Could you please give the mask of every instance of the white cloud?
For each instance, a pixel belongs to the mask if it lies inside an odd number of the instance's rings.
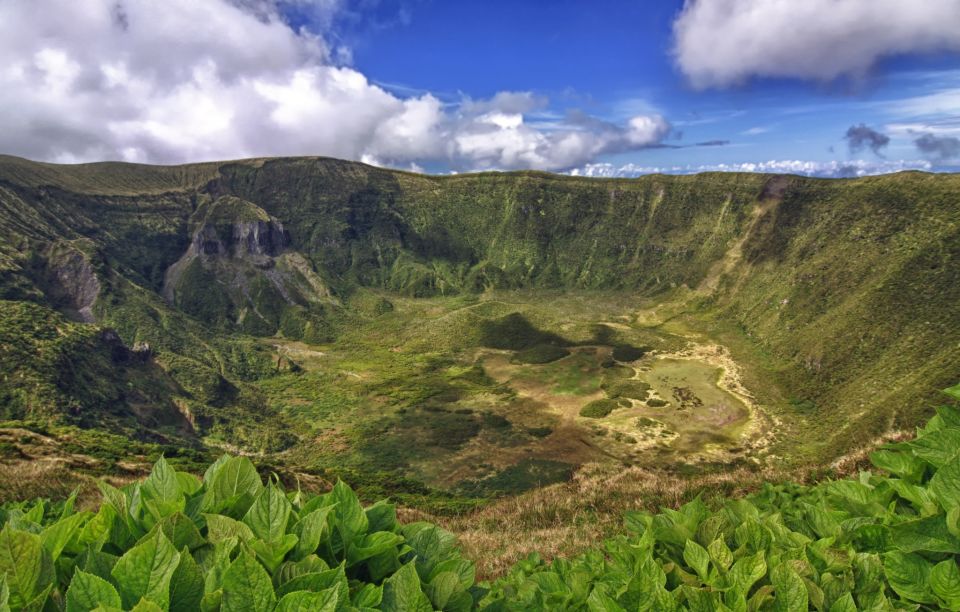
[[[769,132],[772,128],[768,126],[756,126],[742,131],[741,130],[740,134],[750,136],[754,136],[763,134]]]
[[[633,177],[649,174],[692,174],[702,172],[746,172],[788,174],[823,177],[851,177],[875,175],[906,170],[934,171],[936,167],[930,162],[925,160],[868,160],[834,161],[770,160],[769,161],[722,164],[655,166],[643,166],[635,164],[627,164],[619,166],[608,163],[592,163],[573,170],[569,173],[575,176],[598,177]]]
[[[582,165],[605,153],[635,150],[657,144],[669,132],[669,124],[656,113],[637,114],[622,126],[576,114],[550,123],[531,121],[544,113],[548,100],[526,92],[501,92],[487,100],[464,100],[450,109],[428,92],[403,98],[369,81],[364,74],[342,63],[350,50],[328,45],[322,36],[342,8],[340,0],[83,0],[0,0],[0,114],[1,152],[54,161],[113,159],[165,163],[271,155],[326,155],[411,168],[433,161],[463,170],[483,168],[560,170]],[[281,6],[309,12],[321,34],[292,29],[281,17]]]
[[[696,88],[736,85],[754,77],[784,77],[827,81],[842,77],[862,78],[880,58],[895,55],[960,49],[960,2],[949,0],[688,0],[674,24],[675,58],[680,68]]]

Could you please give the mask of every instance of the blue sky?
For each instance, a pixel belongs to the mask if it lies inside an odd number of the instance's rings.
[[[552,2],[488,0],[92,0],[10,0],[0,5],[0,50],[7,64],[0,72],[0,151],[59,163],[108,159],[160,163],[275,155],[325,155],[435,173],[528,168],[593,176],[710,170],[788,171],[829,176],[878,173],[906,168],[960,171],[960,1],[956,0],[609,0]]]
[[[953,127],[960,127],[960,107],[932,113],[900,108],[900,101],[921,98],[960,86],[960,55],[954,52],[931,52],[880,57],[867,74],[827,81],[778,77],[757,77],[733,87],[694,89],[674,61],[672,25],[684,6],[681,0],[599,0],[592,2],[563,0],[546,7],[543,3],[500,0],[423,1],[419,2],[374,2],[364,17],[345,26],[342,39],[353,48],[353,64],[372,80],[402,96],[428,91],[454,105],[463,96],[487,98],[502,90],[530,91],[550,98],[549,113],[559,115],[574,107],[614,122],[622,121],[634,113],[653,110],[668,116],[673,129],[666,143],[678,148],[653,148],[604,156],[601,160],[619,165],[670,167],[746,163],[773,160],[848,161],[925,160],[913,143],[916,135],[897,130],[879,156],[868,151],[850,151],[844,134],[853,125],[864,124],[880,131],[886,126],[952,121]],[[930,159],[938,169],[953,170],[954,160]],[[714,146],[691,146],[704,142],[722,143]]]

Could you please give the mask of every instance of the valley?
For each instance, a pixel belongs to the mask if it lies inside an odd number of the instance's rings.
[[[424,518],[448,526],[493,574],[533,550],[565,555],[615,531],[626,510],[676,505],[688,499],[752,491],[764,482],[843,474],[884,440],[900,439],[931,415],[940,389],[953,384],[960,369],[960,206],[960,176],[911,173],[847,180],[732,173],[601,180],[526,172],[429,177],[324,158],[260,159],[170,167],[123,164],[56,165],[0,156],[0,504],[35,497],[64,498],[78,487],[81,503],[97,497],[95,481],[104,476],[119,485],[142,477],[161,454],[178,470],[199,473],[223,453],[244,456],[288,486],[319,493],[343,479],[365,500],[391,498],[409,520]]]
[[[671,468],[693,472],[734,463],[760,464],[769,450],[771,433],[769,409],[760,406],[741,383],[740,367],[724,348],[653,328],[634,327],[634,313],[615,309],[629,306],[630,298],[558,295],[549,310],[539,304],[540,295],[513,292],[466,299],[428,298],[413,300],[393,299],[393,308],[355,331],[357,338],[319,346],[268,340],[279,360],[290,359],[296,369],[264,384],[272,408],[309,432],[305,443],[286,452],[297,460],[330,469],[385,470],[445,491],[484,496],[514,493],[568,479],[574,471],[591,462]],[[425,353],[418,348],[431,333],[449,334],[447,350]],[[479,348],[467,339],[474,326],[502,334],[482,337]],[[539,320],[544,328],[535,328],[527,318]],[[361,342],[375,336],[378,344]]]

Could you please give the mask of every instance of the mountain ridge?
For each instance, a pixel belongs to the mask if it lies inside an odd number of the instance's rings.
[[[178,405],[198,423],[199,436],[219,432],[230,444],[277,451],[292,442],[263,431],[284,431],[283,417],[267,409],[258,383],[288,365],[257,338],[325,344],[376,313],[389,311],[391,296],[434,299],[515,291],[614,292],[679,304],[677,311],[724,331],[765,356],[795,404],[789,417],[825,436],[814,456],[837,456],[850,443],[914,424],[929,413],[928,390],[950,385],[960,365],[949,339],[958,338],[960,292],[960,175],[909,172],[854,179],[819,179],[788,175],[708,173],[681,176],[653,175],[630,179],[600,179],[527,172],[427,176],[327,158],[262,158],[161,167],[110,162],[60,167],[4,156],[0,160],[0,298],[77,314],[116,331],[125,344],[149,343],[159,368],[179,384]],[[235,247],[257,233],[250,222],[271,236],[278,227],[280,250],[250,258]],[[200,232],[218,246],[217,254],[190,253]],[[371,290],[381,302],[357,309]],[[73,287],[61,279],[86,277]],[[22,406],[5,413],[23,416]]]

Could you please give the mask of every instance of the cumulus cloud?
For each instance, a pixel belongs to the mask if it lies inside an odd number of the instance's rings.
[[[868,148],[875,154],[879,156],[882,154],[882,149],[888,145],[891,139],[888,136],[869,127],[862,123],[849,127],[844,137],[848,144],[851,153],[858,153]]]
[[[954,0],[724,0],[688,0],[673,25],[675,39],[674,54],[678,66],[696,88],[733,86],[755,77],[781,77],[828,81],[843,77],[862,78],[882,57],[905,54],[960,50],[960,2]]]
[[[918,150],[926,156],[943,161],[960,158],[960,138],[948,136],[940,136],[930,133],[926,133],[915,139],[914,143]]]
[[[458,169],[519,168],[562,170],[588,163],[600,155],[656,146],[671,129],[665,119],[655,114],[637,115],[621,126],[576,113],[548,125],[531,120],[549,101],[526,92],[503,92],[485,100],[463,100],[451,108],[429,93],[402,98],[369,81],[364,74],[342,62],[350,51],[328,45],[323,33],[342,8],[339,0],[84,0],[0,1],[0,122],[2,152],[38,159],[67,162],[106,159],[167,163],[267,155],[326,155],[406,167],[437,161]],[[321,25],[312,31],[291,28],[282,10],[310,11],[310,22]]]
[[[882,174],[907,170],[936,171],[936,167],[927,160],[880,160],[824,161],[784,160],[768,160],[770,161],[692,165],[656,166],[646,166],[634,164],[616,165],[608,163],[592,163],[573,170],[569,173],[573,176],[630,178],[648,174],[692,174],[702,172],[748,172],[782,174],[793,174],[829,178],[847,178]]]

